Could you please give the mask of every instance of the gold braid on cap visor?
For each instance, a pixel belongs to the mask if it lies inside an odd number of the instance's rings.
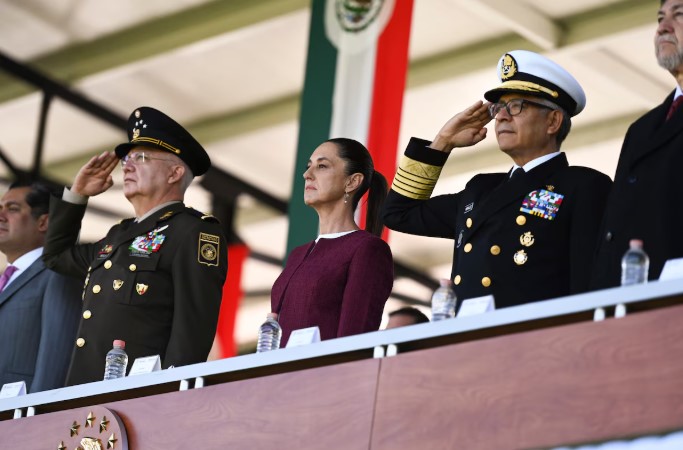
[[[139,137],[132,140],[131,143],[146,142],[152,143],[160,146],[176,154],[177,155],[181,154],[181,150],[174,147],[161,140],[145,137]]]
[[[559,98],[559,93],[556,91],[547,88],[538,84],[525,81],[516,80],[512,81],[508,81],[503,83],[498,89],[511,89],[527,91],[534,92],[542,92],[547,94],[555,98]]]

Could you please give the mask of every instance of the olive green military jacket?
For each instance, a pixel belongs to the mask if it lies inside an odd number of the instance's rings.
[[[86,206],[73,204],[53,197],[50,206],[50,222],[43,258],[47,266],[60,273],[83,277],[82,314],[67,381],[71,385],[103,380],[105,357],[115,339],[125,340],[130,367],[136,358],[160,354],[163,368],[206,361],[216,329],[223,287],[227,272],[227,257],[226,240],[218,221],[178,202],[161,209],[139,223],[130,218],[111,228],[105,238],[93,244],[76,244]]]

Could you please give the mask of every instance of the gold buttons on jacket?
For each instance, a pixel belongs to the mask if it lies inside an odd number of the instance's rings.
[[[456,275],[453,281],[455,285],[459,285],[461,283],[461,279],[462,280],[460,275]]]
[[[110,269],[112,267],[112,263],[111,260],[108,260],[104,262],[104,268],[106,269]]]
[[[101,290],[101,286],[97,284],[93,286],[92,291],[93,293],[98,294]]]
[[[472,249],[472,244],[470,243],[466,243],[464,247],[464,251],[465,253],[469,253]]]
[[[135,264],[130,264],[129,269],[131,271],[136,271],[137,267]]]
[[[481,281],[482,285],[485,287],[489,287],[491,284],[491,279],[488,277],[483,277]]]
[[[501,248],[497,245],[493,245],[490,249],[490,253],[495,256],[499,255],[501,251]]]
[[[88,319],[91,318],[92,314],[90,310],[85,310],[82,315],[84,319]]]
[[[76,341],[76,345],[79,347],[83,347],[84,346],[86,342],[84,338],[78,338]]]
[[[472,219],[471,218],[467,218],[466,223],[467,228],[471,228],[473,223]]]
[[[526,222],[526,217],[522,215],[518,215],[516,219],[516,223],[521,226],[525,224]]]

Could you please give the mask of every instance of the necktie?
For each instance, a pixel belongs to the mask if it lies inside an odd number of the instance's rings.
[[[513,181],[519,178],[524,175],[525,172],[523,168],[521,167],[517,167],[512,173],[510,176],[509,181]]]
[[[12,265],[8,265],[3,273],[0,277],[0,292],[2,292],[7,284],[13,273],[18,269],[17,267]]]
[[[678,97],[672,102],[667,114],[666,119],[668,121],[674,113],[683,102],[683,95],[682,95]]]

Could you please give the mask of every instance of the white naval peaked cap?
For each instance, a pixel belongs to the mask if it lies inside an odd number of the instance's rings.
[[[484,96],[488,101],[497,102],[501,96],[510,93],[518,93],[542,97],[562,107],[572,116],[579,114],[584,108],[586,103],[585,93],[579,83],[569,72],[559,65],[546,57],[534,52],[523,50],[514,50],[502,55],[498,63],[498,76],[502,83],[500,86],[486,92]]]

